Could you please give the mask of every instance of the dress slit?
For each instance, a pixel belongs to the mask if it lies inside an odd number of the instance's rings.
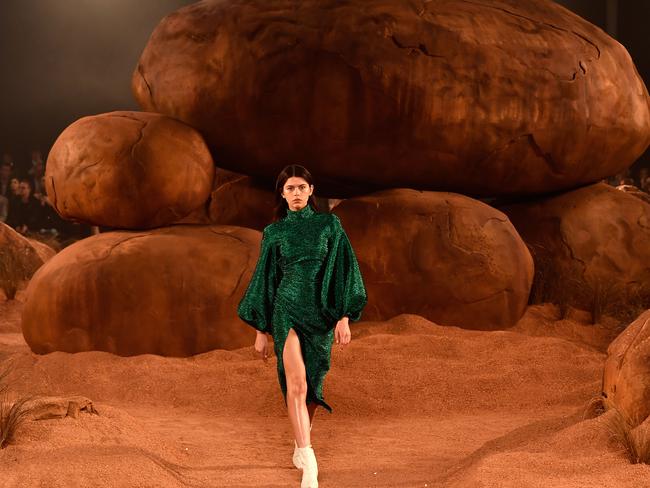
[[[285,405],[288,409],[286,372],[284,366],[283,356],[284,350],[288,336],[289,330],[293,329],[299,340],[301,356],[305,369],[305,374],[307,386],[306,402],[312,402],[320,405],[332,414],[332,407],[317,397],[311,381],[311,375],[309,370],[307,361],[305,361],[305,346],[301,332],[291,324],[286,330],[286,334],[282,334],[282,343],[277,345],[275,348],[277,363],[277,367],[280,384],[284,399]]]

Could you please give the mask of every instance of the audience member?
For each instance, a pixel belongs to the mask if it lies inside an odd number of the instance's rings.
[[[11,202],[9,207],[9,211],[7,219],[7,224],[14,228],[19,233],[24,234],[31,230],[33,232],[38,231],[41,217],[41,204],[39,200],[31,194],[32,190],[30,180],[26,178],[20,180],[19,187],[19,199]]]
[[[8,216],[9,202],[8,198],[2,195],[0,195],[0,222],[6,222],[7,216]]]
[[[28,171],[32,184],[33,193],[35,196],[46,193],[43,183],[44,171],[45,166],[43,161],[42,152],[36,149],[31,151],[31,167]]]

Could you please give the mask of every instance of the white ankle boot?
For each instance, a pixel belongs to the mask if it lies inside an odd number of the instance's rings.
[[[302,465],[300,464],[300,460],[299,458],[297,449],[298,449],[297,443],[294,438],[294,444],[293,463],[296,468],[301,469],[302,469]],[[311,431],[313,424],[311,424],[310,427],[310,431]]]
[[[294,439],[294,445],[295,445],[294,449],[293,458],[292,458],[294,466],[299,469],[303,468],[300,464],[300,459],[299,459],[297,442]]]
[[[301,488],[318,488],[318,468],[315,454],[311,445],[302,448],[298,447],[297,450],[299,463],[302,467],[302,473]]]

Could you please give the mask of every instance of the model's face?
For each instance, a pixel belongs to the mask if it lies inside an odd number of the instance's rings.
[[[293,211],[299,210],[305,207],[308,201],[309,197],[313,192],[313,185],[310,185],[303,177],[289,177],[284,184],[282,192],[282,197],[286,199],[289,209]]]

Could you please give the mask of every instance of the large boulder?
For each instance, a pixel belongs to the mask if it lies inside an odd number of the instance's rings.
[[[457,194],[441,192],[426,192],[407,189],[394,189],[345,200],[332,209],[339,216],[357,256],[368,295],[368,304],[364,310],[364,319],[383,320],[402,313],[417,314],[437,323],[473,329],[500,329],[513,326],[525,311],[533,277],[533,262],[528,250],[507,217],[497,210],[479,201]]]
[[[650,416],[650,310],[646,310],[633,322],[609,345],[604,370],[602,386],[603,401],[608,408],[617,408],[633,426],[639,425]]]
[[[289,4],[282,0],[207,0],[184,7],[164,18],[151,35],[131,78],[134,95],[143,109],[171,115],[199,129],[224,168],[272,180],[288,162],[305,162],[316,178],[324,197],[349,197],[384,188],[402,187],[451,191],[472,195],[522,194],[567,189],[602,179],[631,165],[650,143],[650,120],[648,92],[625,48],[597,27],[550,0],[505,0],[422,2],[403,0],[300,1]]]
[[[151,228],[169,224],[185,216],[205,202],[209,196],[214,176],[214,165],[209,151],[201,135],[188,125],[160,114],[138,112],[117,111],[81,118],[66,128],[57,139],[48,156],[46,168],[46,190],[52,205],[61,217],[89,224],[128,229]]]
[[[535,285],[541,292],[543,301],[563,300],[577,307],[591,310],[596,306],[605,312],[617,315],[625,313],[625,309],[650,299],[650,204],[629,194],[603,183],[598,183],[572,191],[543,198],[498,206],[508,216],[526,243],[530,246],[538,272]]]
[[[100,234],[78,241],[62,250],[35,274],[27,287],[22,318],[23,334],[32,351],[41,354],[57,351],[75,352],[93,350],[101,350],[124,356],[149,353],[167,356],[188,356],[217,348],[232,349],[252,345],[256,331],[237,318],[236,307],[256,263],[260,247],[261,233],[255,230],[232,226],[177,225],[148,231],[116,231]]]

